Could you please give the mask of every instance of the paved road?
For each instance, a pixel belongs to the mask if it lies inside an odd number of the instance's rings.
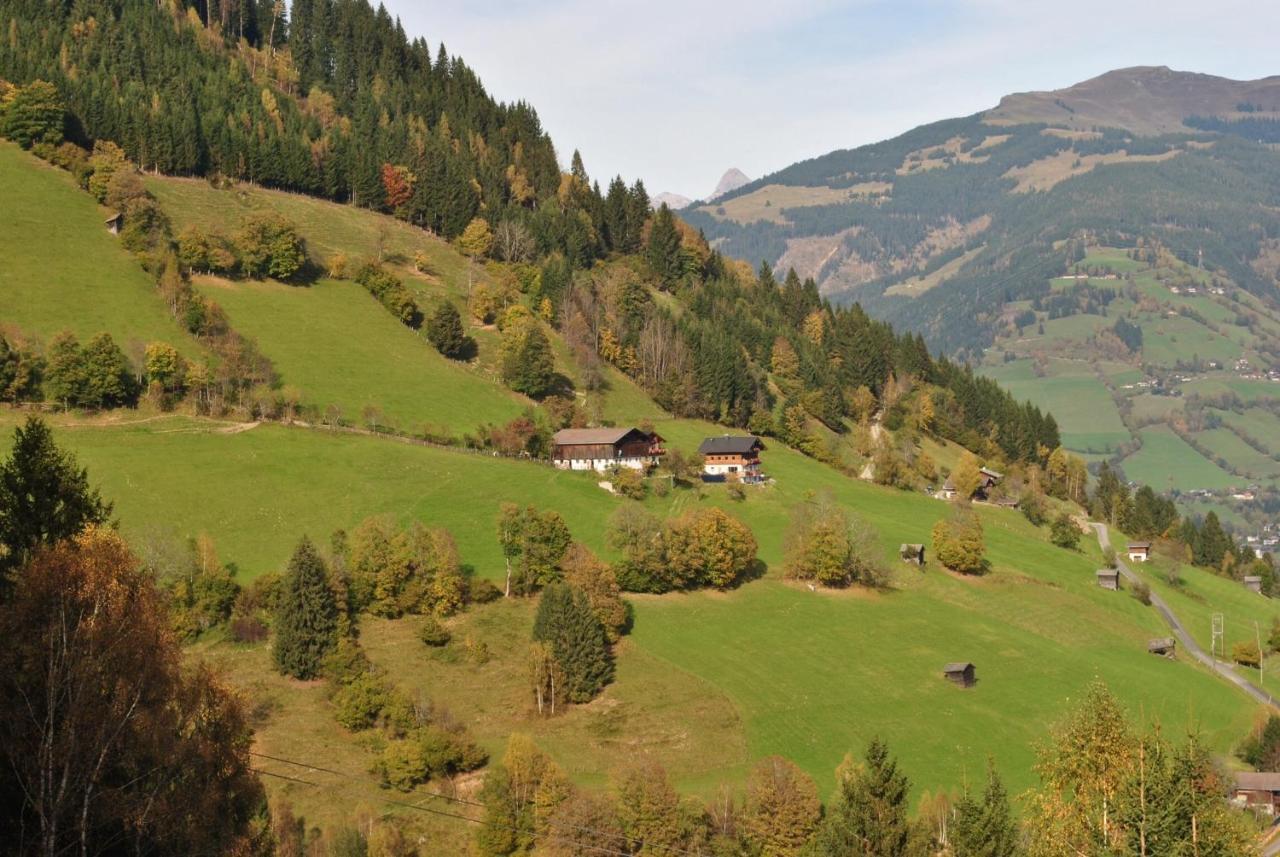
[[[1152,606],[1159,612],[1174,633],[1181,647],[1199,661],[1239,688],[1259,703],[1280,709],[1280,704],[1270,695],[1243,677],[1230,665],[1218,661],[1200,647],[1166,603],[1160,596],[1153,592],[1150,597]],[[1110,546],[1108,527],[1101,523],[1090,523],[1097,532],[1099,542],[1104,550]],[[1133,584],[1142,581],[1117,555],[1117,567],[1122,575]]]

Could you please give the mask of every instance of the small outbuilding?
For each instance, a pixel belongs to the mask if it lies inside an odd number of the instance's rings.
[[[1108,590],[1115,591],[1120,588],[1119,573],[1117,569],[1101,569],[1096,572],[1096,577],[1098,585],[1103,588]]]
[[[937,496],[941,499],[949,501],[954,500],[958,493],[952,478],[948,475],[941,488],[938,492]]]
[[[1253,772],[1238,772],[1231,800],[1239,806],[1259,810],[1273,817],[1280,808],[1280,772]]]
[[[123,225],[124,217],[122,213],[116,212],[105,219],[104,223],[108,231],[113,235],[118,235]]]
[[[924,544],[901,544],[899,550],[900,558],[905,562],[923,566],[926,560],[925,557],[926,550]]]
[[[944,678],[960,687],[968,688],[976,684],[975,668],[973,664],[968,662],[956,662],[946,664],[943,669]]]
[[[1245,588],[1250,591],[1262,595],[1262,578],[1259,576],[1245,576],[1242,581]]]
[[[1154,654],[1170,658],[1174,657],[1176,650],[1176,640],[1170,636],[1166,638],[1158,638],[1150,640],[1148,646],[1148,652]]]
[[[1129,560],[1137,562],[1145,562],[1149,559],[1152,546],[1150,542],[1134,542],[1127,545],[1127,555]]]

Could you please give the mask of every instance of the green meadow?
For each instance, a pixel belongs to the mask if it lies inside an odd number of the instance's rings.
[[[1047,377],[1035,377],[1030,360],[1020,360],[984,369],[984,373],[998,381],[1020,399],[1027,399],[1053,414],[1059,425],[1064,447],[1083,452],[1107,452],[1130,439],[1130,434],[1122,420],[1109,390],[1096,376],[1089,365],[1056,360],[1049,362]]]
[[[70,330],[83,341],[100,332],[108,332],[123,349],[137,351],[149,341],[166,341],[193,357],[200,349],[174,321],[156,291],[153,280],[104,227],[105,210],[76,185],[71,176],[6,142],[0,144],[0,187],[4,190],[0,211],[0,325],[16,327],[21,334],[47,341],[61,331]]]
[[[293,286],[272,282],[232,282],[211,278],[200,279],[200,292],[224,307],[234,328],[255,340],[277,369],[283,384],[300,392],[302,402],[319,406],[337,405],[343,417],[362,424],[361,413],[366,406],[376,406],[383,416],[381,423],[415,433],[427,426],[455,435],[469,433],[482,423],[503,423],[531,404],[467,365],[443,358],[422,334],[402,325],[361,287],[353,282],[321,280],[311,286]]]
[[[1125,475],[1131,480],[1150,485],[1157,491],[1229,488],[1241,484],[1243,480],[1225,471],[1203,456],[1163,424],[1142,429],[1139,433],[1143,445],[1137,452],[1122,460]]]

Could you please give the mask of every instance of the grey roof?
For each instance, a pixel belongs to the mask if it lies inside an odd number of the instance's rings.
[[[910,550],[918,552],[924,548],[924,544],[914,543],[904,543],[900,545],[900,551],[905,551]]]
[[[942,491],[956,491],[955,486],[952,477],[948,476],[945,480],[942,487]]]
[[[553,440],[555,444],[564,445],[610,444],[618,442],[629,433],[637,430],[631,427],[607,427],[603,428],[573,429],[563,429],[555,433]]]
[[[765,447],[760,438],[753,436],[736,436],[725,435],[704,439],[698,450],[700,454],[747,454]]]
[[[1261,576],[1246,576],[1242,579],[1244,583],[1260,583],[1262,580]]]
[[[1101,569],[1096,572],[1098,577],[1118,577],[1119,571],[1115,569]]]
[[[1280,792],[1280,773],[1274,772],[1238,772],[1236,776],[1236,788],[1240,790],[1257,791],[1267,791]]]
[[[1152,650],[1160,648],[1176,648],[1176,643],[1175,639],[1171,637],[1165,638],[1156,638],[1150,640],[1148,646],[1149,650]]]
[[[946,673],[962,672],[974,666],[971,662],[954,662],[946,664],[943,668],[943,672]]]
[[[1143,549],[1148,550],[1152,547],[1151,542],[1130,542],[1127,547],[1130,549]]]
[[[980,473],[998,480],[1002,478],[1002,474],[987,467],[980,467]]]

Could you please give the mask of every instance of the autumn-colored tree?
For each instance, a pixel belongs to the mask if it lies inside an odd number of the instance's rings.
[[[660,857],[686,848],[693,831],[692,820],[686,812],[664,768],[653,760],[644,760],[635,763],[614,775],[613,780],[619,822],[632,854],[638,857]]]
[[[123,150],[113,142],[106,139],[94,142],[93,151],[88,161],[91,172],[87,179],[89,192],[101,203],[106,203],[108,189],[114,176],[119,172],[130,171],[134,169]]]
[[[825,586],[839,587],[857,583],[867,586],[882,586],[889,576],[874,528],[857,518],[827,496],[812,503],[798,504],[794,509],[786,538],[784,571],[788,577],[803,580],[813,580]]]
[[[545,833],[550,820],[571,791],[567,778],[559,769],[534,743],[528,735],[517,733],[511,735],[501,762],[488,770],[480,796],[484,811],[473,842],[478,857],[504,857],[508,855],[529,853],[539,836]]]
[[[770,756],[760,761],[748,777],[742,821],[748,840],[766,857],[797,857],[813,836],[821,819],[822,809],[814,782],[793,763],[779,756]]]
[[[628,621],[628,607],[621,597],[621,591],[613,570],[584,545],[574,542],[567,550],[561,562],[565,581],[584,593],[592,609],[601,623],[610,642],[617,642]]]
[[[489,253],[493,245],[493,235],[487,220],[477,217],[468,224],[459,237],[457,242],[460,252],[472,259],[483,258]]]
[[[757,542],[749,527],[717,507],[692,510],[669,522],[665,534],[667,561],[675,578],[683,587],[705,585],[723,589],[734,585],[748,572],[756,561]]]
[[[940,562],[949,569],[966,574],[984,574],[989,565],[985,557],[985,541],[981,521],[972,510],[960,508],[950,519],[941,519],[934,526],[932,532],[933,552]]]
[[[265,812],[265,796],[249,764],[250,729],[240,704],[204,666],[186,668],[155,583],[113,531],[94,527],[67,541],[39,550],[19,573],[11,600],[0,611],[0,750],[6,775],[0,789],[0,824],[8,851],[44,855],[87,853],[111,842],[114,853],[249,854],[265,846],[255,821]]]
[[[384,197],[388,208],[394,211],[404,205],[412,198],[416,177],[408,167],[384,163],[381,168],[380,175],[384,191]]]
[[[617,807],[609,796],[576,790],[561,802],[549,817],[545,836],[539,846],[539,854],[548,857],[584,857],[602,853],[605,849],[619,850],[626,842],[618,817]]]
[[[950,476],[952,484],[956,491],[956,496],[961,500],[967,500],[973,497],[981,483],[981,461],[971,452],[965,451]]]

